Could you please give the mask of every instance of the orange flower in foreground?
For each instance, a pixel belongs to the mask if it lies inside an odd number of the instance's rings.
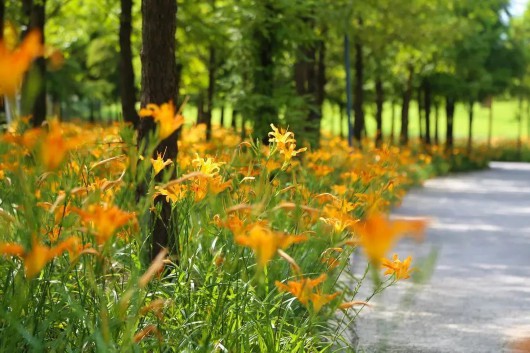
[[[382,266],[386,268],[385,275],[395,275],[396,280],[402,279],[406,279],[410,278],[410,271],[411,273],[410,264],[412,259],[411,256],[408,257],[403,261],[400,260],[397,254],[394,254],[392,260],[384,258],[381,261]]]
[[[322,294],[322,290],[315,288],[325,281],[327,277],[325,273],[314,279],[304,278],[297,281],[288,281],[286,285],[278,281],[275,282],[276,287],[282,292],[288,292],[294,295],[300,302],[300,303],[308,308],[311,301],[314,312],[319,312],[322,307],[333,300],[337,296],[341,293],[337,292],[332,294]]]
[[[164,160],[161,154],[159,152],[156,159],[151,158],[151,162],[156,175],[167,166],[172,164],[173,163],[171,159]]]
[[[110,239],[118,228],[126,224],[131,220],[136,218],[136,214],[123,211],[116,206],[103,205],[105,206],[97,205],[90,205],[87,211],[76,209],[72,210],[79,214],[83,222],[91,224],[95,231],[96,242],[100,245],[105,243],[109,239]]]
[[[34,239],[31,249],[27,253],[25,250],[20,244],[12,243],[0,243],[0,254],[15,256],[22,258],[24,262],[25,271],[27,278],[32,278],[40,272],[49,261],[67,251],[68,251],[72,259],[76,257],[79,249],[80,240],[76,237],[70,237],[54,247],[49,247],[40,243]]]
[[[162,140],[168,137],[175,131],[181,127],[184,123],[184,117],[179,114],[175,114],[175,108],[173,102],[168,102],[170,103],[165,103],[159,106],[155,104],[148,104],[146,108],[142,108],[139,113],[140,117],[152,117],[154,121],[158,123],[159,127],[159,136]]]
[[[366,219],[354,225],[354,229],[359,238],[360,244],[363,248],[366,255],[373,263],[379,263],[382,258],[389,252],[399,238],[405,234],[413,234],[419,237],[422,235],[427,224],[425,220],[390,220],[381,214],[375,213],[369,215]]]
[[[19,47],[12,51],[7,46],[5,42],[0,40],[0,96],[5,95],[14,96],[16,91],[22,80],[25,73],[33,60],[43,54],[43,46],[41,42],[41,34],[37,31],[32,31],[26,35],[25,39]]]
[[[263,268],[274,255],[278,249],[285,249],[293,244],[305,241],[308,237],[300,235],[296,236],[282,234],[278,232],[274,232],[265,225],[257,223],[250,227],[247,235],[239,234],[241,235],[236,235],[235,240],[237,244],[251,248],[254,252],[258,260],[258,265]]]

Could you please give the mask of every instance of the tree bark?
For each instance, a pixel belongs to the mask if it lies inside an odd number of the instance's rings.
[[[34,102],[28,102],[33,104],[30,110],[32,113],[33,126],[37,127],[42,125],[46,118],[46,63],[44,57],[40,57],[35,60],[34,69],[38,74],[39,80],[39,88],[37,96],[35,98]],[[46,0],[42,0],[38,1],[28,1],[29,9],[29,23],[28,30],[38,30],[41,34],[41,42],[44,46],[45,40],[45,12]]]
[[[119,31],[120,55],[120,60],[119,64],[120,72],[120,94],[123,118],[127,122],[132,123],[134,127],[137,127],[139,122],[139,117],[136,110],[137,90],[136,92],[134,72],[132,61],[131,39],[132,25],[132,12],[133,0],[121,0],[120,26]]]
[[[177,2],[173,0],[142,0],[142,37],[143,47],[141,52],[142,70],[142,81],[141,104],[145,106],[150,103],[161,104],[173,101],[176,105],[178,97],[178,77],[175,59],[175,41],[177,6]],[[153,259],[163,248],[168,247],[172,241],[170,237],[175,229],[171,227],[171,205],[162,197],[157,197],[154,204],[161,207],[161,213],[154,219],[152,245],[150,254]],[[172,135],[160,142],[157,146],[153,156],[157,153],[164,154],[164,158],[176,161],[178,150],[177,140],[179,131],[175,131]],[[139,147],[142,141],[146,141],[150,132],[154,131],[156,127],[152,119],[148,118],[142,118],[138,128]],[[144,188],[141,192],[146,193]],[[161,174],[157,176],[161,178]]]
[[[204,113],[204,122],[206,125],[206,139],[208,142],[211,138],[212,128],[212,119],[213,103],[215,91],[215,85],[216,63],[216,54],[214,46],[210,46],[209,51],[208,77],[208,85],[206,101],[206,110]]]
[[[364,72],[363,51],[363,47],[360,38],[356,38],[354,46],[355,48],[355,72],[354,95],[354,106],[353,108],[354,112],[353,137],[359,144],[361,141],[363,129],[364,131],[365,120],[363,107],[364,101]],[[359,19],[359,25],[362,25],[362,19]]]
[[[446,105],[445,107],[446,113],[447,126],[446,131],[446,151],[452,151],[454,144],[453,128],[454,126],[454,115],[456,102],[454,98],[450,97],[446,97]]]
[[[384,93],[383,84],[380,76],[378,75],[376,79],[375,85],[375,89],[376,97],[375,96],[376,104],[376,134],[375,138],[376,146],[380,146],[382,141],[382,120],[383,116],[384,98]]]
[[[278,125],[278,110],[273,98],[274,96],[274,56],[277,46],[275,23],[274,19],[278,16],[277,10],[274,5],[276,1],[270,0],[264,0],[263,15],[264,21],[256,24],[252,34],[252,41],[256,48],[254,54],[253,87],[254,104],[250,110],[250,115],[254,120],[254,127],[253,138],[261,140],[264,144],[268,144],[268,133],[270,130],[270,123]],[[243,123],[242,130],[242,135],[246,134]],[[242,121],[244,122],[246,114],[244,114]]]
[[[439,140],[439,104],[438,100],[435,100],[435,119],[434,124],[435,122],[434,140],[434,144],[437,145],[438,145],[440,141]]]
[[[522,158],[522,148],[523,128],[523,98],[522,94],[520,94],[518,100],[518,130],[517,149],[517,153],[519,160]]]
[[[231,121],[231,126],[235,133],[237,130],[237,117],[238,111],[235,109],[232,110]]]
[[[5,0],[0,0],[0,39],[1,41],[3,38],[4,21],[5,15]]]
[[[417,101],[418,107],[417,105],[418,111],[418,135],[420,142],[424,142],[425,139],[423,127],[423,109],[422,90],[422,86],[421,84],[417,91]]]
[[[431,145],[431,126],[430,121],[432,100],[431,89],[431,85],[429,79],[424,79],[423,84],[424,93],[423,95],[424,101],[425,123],[425,131],[424,140],[426,145]]]
[[[468,138],[467,149],[468,153],[471,153],[472,149],[473,128],[474,110],[474,100],[470,100],[469,105],[469,123]]]
[[[408,145],[409,135],[408,127],[409,123],[409,113],[410,101],[412,97],[413,72],[413,68],[409,66],[409,75],[405,89],[403,93],[403,100],[401,116],[401,121],[400,144],[403,145]]]
[[[225,107],[224,103],[221,107],[220,118],[220,124],[221,128],[224,128],[225,120]]]
[[[391,105],[391,125],[390,140],[390,144],[392,144],[392,146],[395,142],[395,120],[396,116],[395,111],[395,106],[396,104],[394,100],[392,100]]]

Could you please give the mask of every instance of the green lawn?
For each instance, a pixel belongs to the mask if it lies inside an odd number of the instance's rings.
[[[518,110],[516,101],[496,101],[493,105],[493,137],[504,139],[516,139],[518,135],[518,125],[517,114]],[[473,127],[473,136],[478,140],[486,140],[488,136],[488,126],[489,110],[476,103]],[[456,138],[467,138],[469,129],[468,116],[468,109],[464,105],[458,104],[455,113],[454,132]],[[330,131],[335,134],[339,132],[340,128],[337,108],[326,105],[324,109],[324,116],[321,128],[325,131]],[[418,111],[416,102],[412,102],[409,119],[410,136],[418,136]],[[375,118],[374,120],[375,107],[367,107],[365,112],[366,118],[367,132],[369,136],[373,136],[375,132]],[[383,131],[386,137],[390,134],[391,126],[391,104],[385,104],[383,122]],[[440,137],[444,139],[446,128],[445,109],[442,105],[439,115]],[[396,105],[395,110],[396,122],[395,128],[396,134],[399,134],[400,128],[401,107]],[[523,136],[527,136],[528,132],[528,119],[526,113],[523,116]],[[434,109],[431,116],[431,132],[434,136]],[[346,123],[343,128],[346,129]],[[524,107],[526,110],[526,103]]]
[[[517,106],[517,101],[495,101],[493,105],[493,137],[503,139],[516,139],[518,135]],[[473,135],[476,140],[486,140],[488,135],[488,122],[489,110],[476,103],[473,127]],[[324,116],[322,122],[322,130],[336,134],[340,132],[338,107],[325,103],[324,108]],[[456,138],[467,138],[468,130],[468,109],[459,103],[456,108],[454,133]],[[374,117],[375,109],[374,104],[366,106],[365,111],[368,136],[373,137],[375,132],[375,121]],[[418,136],[418,112],[416,103],[412,102],[410,110],[409,127],[411,136]],[[391,126],[391,106],[388,102],[384,108],[383,130],[386,137],[390,134]],[[445,108],[441,105],[439,114],[440,138],[444,140],[446,123],[445,114]],[[184,114],[188,123],[196,120],[197,108],[189,105],[185,109]],[[399,135],[400,127],[401,106],[395,106],[395,132]],[[523,116],[523,136],[527,136],[529,131],[526,111]],[[232,109],[226,109],[225,120],[225,126],[229,127],[232,117]],[[215,109],[213,115],[213,125],[220,124],[220,109]],[[434,136],[434,108],[431,117],[431,131]],[[343,127],[346,132],[346,122]]]

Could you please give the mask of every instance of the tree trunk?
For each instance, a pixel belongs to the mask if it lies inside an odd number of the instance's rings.
[[[390,140],[390,144],[393,145],[395,141],[395,120],[396,116],[395,111],[395,104],[396,104],[394,100],[392,100],[391,105],[391,125]]]
[[[375,138],[376,146],[380,146],[382,141],[382,121],[383,115],[384,97],[384,93],[383,84],[380,76],[378,75],[376,79],[375,85],[375,89],[376,97],[375,96],[376,106],[376,134]]]
[[[210,46],[209,53],[208,76],[208,85],[206,101],[206,110],[204,116],[204,122],[206,125],[206,140],[208,141],[211,139],[213,103],[215,91],[215,83],[216,63],[216,59],[215,48],[212,46]]]
[[[134,127],[138,127],[139,119],[135,106],[137,98],[137,93],[135,83],[134,71],[132,61],[131,39],[132,23],[132,10],[133,0],[121,0],[120,26],[119,31],[120,55],[120,62],[119,66],[120,70],[120,93],[122,112],[124,121],[132,123]]]
[[[303,114],[307,115],[306,121],[303,125],[303,131],[312,147],[318,146],[320,135],[320,127],[322,116],[322,106],[324,99],[324,89],[326,81],[325,72],[325,41],[321,39],[315,43],[302,45],[299,49],[298,54],[298,59],[294,66],[294,74],[295,88],[298,96],[307,101],[307,108],[303,109]],[[309,26],[313,25],[306,18],[302,19],[307,22]],[[322,35],[326,32],[324,28]]]
[[[435,122],[434,143],[435,145],[439,145],[439,104],[438,100],[435,100]]]
[[[237,130],[237,117],[238,111],[235,109],[232,110],[231,121],[231,126],[235,133]]]
[[[446,135],[446,150],[448,151],[452,151],[454,144],[454,138],[453,134],[455,105],[456,103],[455,99],[451,97],[446,97],[446,118],[447,122]]]
[[[32,115],[33,125],[37,127],[42,125],[46,118],[46,62],[44,57],[40,57],[35,60],[34,69],[38,73],[39,81],[39,89],[34,101],[31,109]],[[44,30],[45,26],[45,12],[46,0],[41,0],[39,1],[33,1],[30,3],[31,8],[29,16],[29,30],[38,30],[41,34],[41,43],[45,44],[45,34]]]
[[[343,138],[347,138],[347,136],[344,131],[345,117],[344,111],[345,109],[342,104],[340,104],[338,105],[339,115],[339,132],[341,137]]]
[[[5,0],[0,0],[0,39],[1,41],[3,38],[4,21],[5,13]]]
[[[429,79],[424,79],[423,83],[424,93],[423,97],[424,99],[425,124],[425,133],[424,140],[426,145],[431,145],[431,129],[430,125],[431,107],[432,102],[431,101],[431,87]]]
[[[471,154],[472,148],[473,126],[474,110],[474,100],[470,100],[469,105],[469,124],[468,137],[467,152]]]
[[[423,127],[423,109],[422,90],[422,86],[421,84],[417,91],[417,101],[418,107],[417,105],[418,111],[418,133],[419,141],[423,143],[425,139]]]
[[[320,136],[321,121],[322,119],[323,113],[322,113],[325,96],[325,86],[327,81],[326,76],[325,53],[326,55],[326,43],[322,38],[318,43],[315,84],[315,102],[316,106],[313,115],[310,116],[310,120],[312,121],[312,131],[314,138],[315,146],[319,146]],[[326,33],[326,28],[321,32]]]
[[[353,106],[354,113],[353,136],[355,140],[359,143],[361,142],[362,134],[363,128],[364,130],[365,120],[363,107],[364,99],[364,89],[363,91],[364,80],[363,47],[360,38],[356,38],[354,46],[355,48],[355,72],[354,95],[354,108]],[[359,25],[362,25],[362,19],[359,19]]]
[[[278,12],[274,5],[276,1],[270,0],[263,0],[265,2],[262,15],[265,20],[257,24],[252,33],[252,41],[255,47],[253,73],[253,94],[255,103],[251,108],[249,113],[254,120],[254,139],[260,139],[264,144],[268,144],[268,133],[270,130],[270,123],[278,125],[278,109],[274,100],[274,54],[278,46],[275,36],[276,30],[276,24],[275,20],[278,16]],[[244,124],[242,134],[245,135]],[[248,115],[246,111],[244,115]]]
[[[177,2],[173,0],[142,0],[142,38],[143,46],[141,54],[142,68],[142,81],[141,104],[145,106],[150,103],[160,104],[172,101],[176,104],[178,97],[177,67],[175,60],[175,41],[177,6]],[[170,238],[171,230],[175,230],[171,226],[171,205],[162,197],[157,197],[154,204],[161,207],[160,215],[154,219],[153,234],[151,252],[151,258],[155,257],[161,249],[170,245]],[[153,157],[158,153],[164,154],[164,158],[176,161],[178,149],[177,141],[178,137],[178,130],[157,145]],[[139,147],[141,142],[147,140],[149,133],[157,128],[151,118],[144,118],[140,122],[138,131]],[[146,194],[145,184],[140,192]],[[156,176],[161,178],[162,174]]]
[[[487,141],[488,149],[492,148],[491,147],[492,140],[493,126],[493,98],[491,98],[489,102],[489,107],[488,126],[488,143]]]
[[[518,101],[518,133],[517,148],[517,152],[519,160],[521,160],[522,156],[522,148],[523,128],[523,97],[524,96],[520,95]]]
[[[221,128],[224,128],[225,120],[225,107],[224,103],[221,107],[220,118],[220,124]]]
[[[409,121],[409,113],[410,101],[412,97],[413,69],[412,67],[409,67],[409,76],[407,82],[406,87],[403,93],[403,101],[401,115],[401,121],[400,144],[403,145],[408,145],[409,135],[408,129]]]

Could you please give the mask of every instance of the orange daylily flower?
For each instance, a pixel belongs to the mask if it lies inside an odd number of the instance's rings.
[[[14,50],[10,50],[4,41],[0,40],[0,77],[2,78],[0,81],[0,96],[5,95],[14,96],[16,91],[22,81],[24,75],[33,60],[43,54],[43,46],[41,42],[41,34],[37,31],[32,31],[27,34],[24,40],[19,47]]]
[[[178,129],[184,124],[184,117],[178,113],[175,115],[175,107],[172,101],[161,105],[152,104],[148,104],[146,108],[142,108],[139,112],[139,117],[152,117],[154,121],[158,123],[159,127],[159,136],[161,140],[165,139]]]
[[[156,159],[151,158],[151,162],[156,175],[167,166],[172,164],[173,163],[171,159],[164,160],[161,154],[159,152]]]
[[[75,256],[75,252],[80,244],[80,240],[76,237],[70,237],[53,248],[39,243],[35,238],[33,241],[32,246],[29,252],[26,252],[22,245],[14,243],[0,243],[0,254],[20,257],[24,261],[25,273],[28,278],[32,278],[38,274],[44,267],[47,263],[64,252],[69,251],[72,260]]]
[[[135,213],[126,212],[113,205],[111,206],[107,204],[103,205],[90,205],[87,211],[79,209],[73,209],[73,211],[79,214],[83,222],[91,224],[95,230],[96,241],[99,245],[103,244],[112,237],[117,229],[132,220],[137,218],[136,217]]]
[[[284,161],[289,162],[292,158],[298,154],[307,150],[305,147],[300,149],[296,150],[296,141],[294,138],[294,133],[285,130],[281,130],[277,128],[271,123],[270,125],[273,131],[268,133],[270,143],[274,143],[280,152],[280,154],[284,154]]]
[[[400,260],[397,254],[394,254],[392,260],[384,258],[381,261],[381,265],[387,269],[384,274],[387,275],[395,275],[396,280],[402,279],[406,279],[410,278],[410,271],[411,273],[410,264],[412,259],[411,256],[408,257],[403,261]]]
[[[381,258],[383,258],[394,245],[397,240],[404,234],[413,234],[420,238],[423,233],[427,223],[425,220],[390,220],[377,212],[369,215],[366,219],[354,225],[354,229],[359,238],[359,242],[368,258],[374,263],[379,263]]]
[[[336,292],[332,294],[322,294],[321,290],[317,290],[317,292],[312,294],[311,297],[312,304],[314,311],[318,313],[324,305],[328,304],[330,302],[336,298],[340,293]]]
[[[332,294],[322,294],[321,290],[315,288],[327,279],[327,277],[325,273],[314,279],[304,278],[297,281],[288,281],[286,285],[276,280],[275,284],[279,291],[284,292],[288,292],[294,295],[300,302],[303,306],[309,307],[309,302],[312,302],[312,307],[315,312],[319,312],[324,305],[332,301],[337,296],[341,293],[337,292]]]
[[[54,119],[49,122],[49,132],[44,137],[40,146],[40,157],[43,164],[47,170],[52,170],[57,169],[65,157],[69,150],[71,150],[77,147],[79,143],[79,139],[66,139],[64,138],[60,123],[58,120]]]
[[[258,260],[258,264],[260,268],[264,267],[267,263],[274,255],[278,249],[285,249],[293,244],[305,241],[308,237],[301,235],[296,236],[283,234],[273,231],[264,224],[257,223],[252,225],[246,235],[240,234],[241,235],[236,235],[235,240],[237,244],[251,248],[254,252]]]

